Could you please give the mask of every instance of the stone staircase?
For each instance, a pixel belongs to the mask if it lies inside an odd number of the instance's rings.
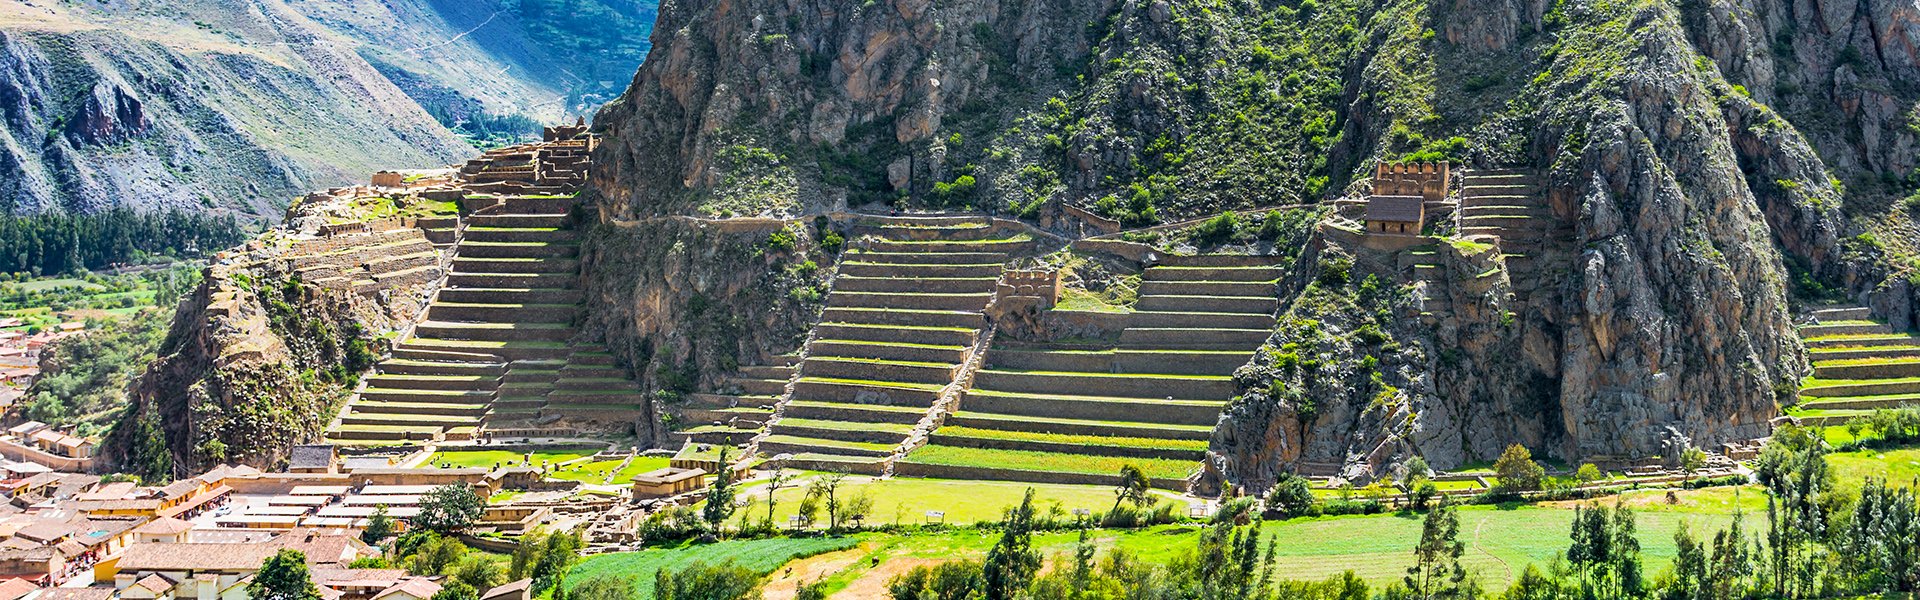
[[[780,363],[767,365],[743,365],[711,390],[690,394],[680,403],[666,407],[676,426],[668,435],[669,441],[676,444],[692,443],[720,446],[744,447],[771,419],[797,366],[797,357],[778,357]]]
[[[1526,169],[1492,169],[1466,172],[1462,179],[1458,217],[1458,235],[1462,238],[1498,246],[1515,290],[1531,290],[1550,285],[1558,264],[1551,257],[1555,248],[1567,248],[1574,236],[1573,226],[1558,219],[1545,201],[1543,185],[1538,175]]]
[[[754,449],[764,456],[788,455],[791,467],[879,474],[962,371],[967,356],[987,325],[983,312],[992,299],[1005,263],[1030,242],[1025,236],[1001,233],[986,221],[962,218],[883,219],[862,226],[872,237],[864,249],[846,254],[787,399]]]
[[[1115,478],[1120,464],[1134,464],[1148,471],[1157,486],[1184,489],[1184,477],[1198,467],[1221,409],[1236,391],[1230,373],[1250,360],[1254,350],[1270,337],[1278,304],[1275,282],[1283,273],[1264,258],[1238,256],[1169,257],[1143,274],[1139,299],[1117,341],[1102,347],[1081,342],[994,348],[957,411],[931,437],[930,443],[904,458],[895,468],[902,475],[1043,482],[1107,483]]]
[[[327,433],[329,440],[340,444],[379,445],[414,441],[471,440],[483,429],[562,419],[577,422],[630,423],[645,416],[645,397],[603,348],[573,344],[574,324],[582,299],[578,288],[578,239],[566,214],[575,201],[572,197],[478,197],[465,200],[466,222],[445,285],[428,306],[424,319],[376,370]]]
[[[1920,406],[1920,336],[1895,332],[1886,323],[1873,319],[1869,309],[1862,307],[1835,307],[1814,310],[1812,322],[1799,327],[1799,332],[1813,360],[1814,376],[1803,383],[1800,404],[1791,412],[1806,424],[1839,425],[1850,419],[1879,409]]]

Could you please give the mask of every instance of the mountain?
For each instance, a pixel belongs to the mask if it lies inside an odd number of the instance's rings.
[[[0,204],[15,215],[57,210],[90,213],[117,206],[235,213],[251,221],[276,220],[289,200],[309,190],[360,182],[377,169],[442,166],[472,154],[474,146],[456,133],[512,137],[537,134],[537,123],[558,121],[598,103],[642,57],[652,8],[639,0],[515,1],[232,0],[78,3],[8,0],[0,5],[0,97],[4,146],[0,153]],[[582,52],[584,43],[604,49]]]
[[[1283,285],[1282,326],[1237,378],[1240,394],[1215,431],[1207,478],[1262,487],[1281,471],[1319,467],[1367,476],[1416,453],[1448,467],[1495,458],[1506,444],[1523,443],[1559,458],[1675,456],[1678,449],[1763,436],[1810,369],[1794,330],[1796,305],[1853,297],[1905,329],[1915,323],[1915,191],[1916,16],[1912,3],[1648,0],[1281,0],[1277,2],[910,0],[864,3],[690,0],[663,5],[652,52],[624,96],[600,112],[595,127],[608,136],[596,181],[602,214],[619,221],[673,215],[795,217],[847,208],[971,208],[1034,217],[1063,202],[1134,225],[1208,216],[1225,209],[1323,203],[1368,189],[1378,163],[1444,160],[1517,179],[1543,229],[1522,247],[1513,231],[1499,245],[1443,244],[1427,277],[1322,222]]]

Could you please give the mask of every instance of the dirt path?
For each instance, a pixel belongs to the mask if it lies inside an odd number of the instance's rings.
[[[856,599],[884,598],[888,597],[886,585],[891,578],[919,566],[931,566],[945,561],[936,559],[916,558],[895,558],[885,562],[878,566],[863,573],[843,590],[833,596],[837,598]]]
[[[860,561],[870,551],[862,546],[851,549],[823,554],[790,563],[774,573],[763,589],[764,600],[790,600],[796,596],[798,586],[803,582],[812,582],[824,579]]]

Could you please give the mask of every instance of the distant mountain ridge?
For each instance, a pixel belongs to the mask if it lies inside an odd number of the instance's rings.
[[[276,221],[287,202],[305,191],[360,181],[375,169],[442,166],[471,154],[475,148],[448,126],[464,121],[526,124],[555,121],[584,112],[621,87],[645,52],[646,26],[564,36],[580,22],[554,18],[556,3],[539,0],[460,1],[456,0],[191,0],[162,3],[113,2],[83,5],[0,0],[0,209],[16,215],[58,210],[88,213],[126,205],[144,212],[173,209],[233,214],[246,221]],[[564,3],[620,13],[618,18],[652,22],[652,3],[636,0]],[[580,46],[610,37],[623,52],[583,52]]]

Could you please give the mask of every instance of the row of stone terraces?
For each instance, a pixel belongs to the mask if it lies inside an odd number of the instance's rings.
[[[446,280],[409,338],[401,342],[339,416],[327,437],[342,444],[388,444],[411,441],[474,439],[483,426],[498,429],[559,417],[577,421],[630,422],[644,414],[644,396],[603,348],[573,344],[574,322],[582,300],[578,288],[578,233],[569,228],[566,213],[575,201],[571,198],[474,198],[466,202],[469,214]]]
[[[348,289],[356,293],[369,294],[397,286],[438,278],[441,273],[441,253],[420,229],[404,228],[366,234],[366,242],[326,252],[301,255],[291,258],[296,275],[303,280],[325,288]]]
[[[930,443],[902,459],[895,472],[908,475],[1046,482],[1105,483],[1114,479],[1121,465],[1133,464],[1146,470],[1157,486],[1184,489],[1184,477],[1198,468],[1221,410],[1236,392],[1231,376],[1270,335],[1278,305],[1275,282],[1283,273],[1264,258],[1236,256],[1169,257],[1144,272],[1138,301],[1117,341],[1100,344],[1069,343],[994,347],[957,410],[931,437]]]
[[[957,376],[986,324],[983,312],[993,295],[1005,262],[1031,242],[1027,236],[1000,234],[988,222],[960,219],[892,219],[871,228],[873,237],[863,249],[846,254],[787,401],[755,448],[762,455],[790,454],[789,466],[879,474]]]
[[[1545,200],[1543,186],[1534,171],[1519,169],[1470,170],[1463,176],[1459,213],[1459,238],[1498,245],[1515,290],[1530,290],[1549,285],[1554,267],[1547,258],[1550,249],[1567,247],[1574,234],[1571,225],[1556,218]]]
[[[1813,360],[1814,376],[1803,383],[1801,402],[1795,413],[1806,424],[1839,425],[1849,419],[1878,409],[1920,406],[1920,336],[1894,332],[1886,323],[1872,319],[1870,311],[1863,307],[1824,308],[1814,311],[1814,323],[1800,326],[1799,332]]]
[[[778,357],[778,364],[760,365],[743,365],[711,390],[690,394],[680,403],[668,406],[667,410],[674,422],[674,431],[669,433],[669,441],[675,445],[689,443],[740,448],[749,442],[770,420],[796,368],[797,357]]]

